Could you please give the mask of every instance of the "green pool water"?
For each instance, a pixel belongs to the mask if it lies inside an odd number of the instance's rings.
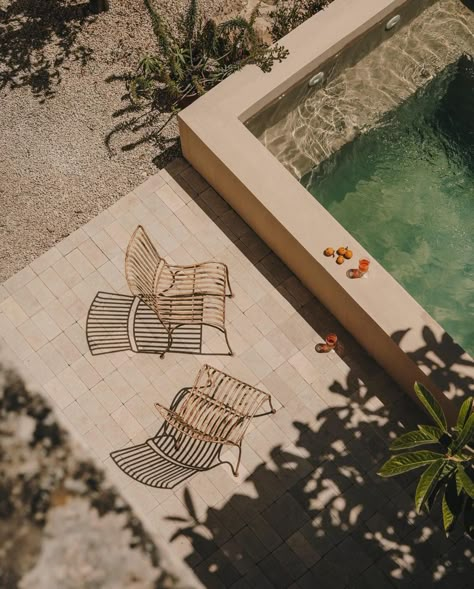
[[[400,106],[389,113],[375,127],[361,135],[303,177],[300,181],[315,197],[405,288],[442,326],[460,344],[474,356],[473,312],[474,308],[474,248],[473,244],[474,222],[474,64],[471,57],[463,56],[458,62],[449,66],[439,75]]]

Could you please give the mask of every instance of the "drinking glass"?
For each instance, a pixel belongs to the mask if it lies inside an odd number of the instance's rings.
[[[362,276],[367,273],[369,268],[370,263],[371,262],[367,259],[364,258],[359,260],[359,265],[358,269]]]
[[[349,278],[360,278],[364,277],[365,274],[367,274],[369,268],[370,262],[368,259],[363,258],[359,260],[359,263],[358,268],[348,270],[346,274]]]
[[[338,339],[336,335],[337,334],[331,333],[327,335],[325,339],[325,343],[315,345],[315,350],[320,353],[325,353],[329,352],[335,348],[338,340]]]

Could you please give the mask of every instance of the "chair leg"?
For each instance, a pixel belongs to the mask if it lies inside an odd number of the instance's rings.
[[[227,265],[223,265],[225,266],[226,282],[227,287],[229,292],[224,296],[231,298],[234,296],[231,288],[229,276],[229,271]]]
[[[270,397],[269,395],[268,399],[271,411],[272,414],[276,413],[276,409],[273,407],[271,395]]]
[[[229,464],[230,467],[234,476],[237,477],[238,475],[241,458],[241,454],[242,450],[241,447],[241,443],[237,446],[238,450],[238,457],[237,461],[236,466],[233,466],[231,462],[226,460],[222,462],[221,454],[223,447],[221,444],[218,451],[218,460],[219,460],[221,464]]]
[[[169,329],[168,332],[168,340],[167,347],[160,355],[160,359],[163,359],[166,353],[170,351],[172,344],[173,339],[172,336],[172,329]]]
[[[229,351],[228,354],[229,356],[233,356],[234,354],[229,342],[227,332],[227,331],[224,327],[224,332],[226,343],[228,347]]]
[[[237,477],[238,475],[241,458],[242,449],[240,443],[238,446],[238,456],[237,463],[235,467],[231,465],[231,468],[234,476]]]

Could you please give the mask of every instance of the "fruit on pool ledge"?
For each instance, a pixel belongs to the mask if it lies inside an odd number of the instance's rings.
[[[337,249],[337,254],[340,256],[344,256],[348,248],[346,247],[342,247],[342,246]]]
[[[344,258],[349,259],[351,259],[353,255],[353,252],[349,249],[348,248],[344,254]]]
[[[334,256],[334,249],[330,247],[329,247],[324,250],[324,255],[328,257]]]
[[[340,265],[345,261],[345,259],[343,255],[339,255],[336,260],[336,263]]]

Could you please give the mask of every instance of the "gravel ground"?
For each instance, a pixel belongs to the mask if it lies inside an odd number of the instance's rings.
[[[140,57],[155,48],[147,13],[141,0],[110,0],[111,10],[93,17],[86,10],[84,0],[0,0],[0,101],[2,105],[0,123],[0,283],[144,180],[177,151],[177,128],[169,125],[160,142],[145,140],[150,127],[113,133],[107,149],[105,141],[114,127],[130,120],[123,81],[114,79],[133,69]],[[203,13],[221,19],[254,6],[255,0],[200,0]],[[157,4],[170,20],[188,5],[188,0],[159,0]]]

